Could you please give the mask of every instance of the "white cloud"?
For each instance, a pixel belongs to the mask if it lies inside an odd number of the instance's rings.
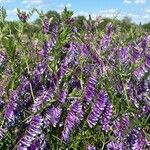
[[[133,2],[130,0],[124,0],[123,3],[125,4],[129,4]]]
[[[145,13],[142,17],[143,12],[142,14],[140,13],[138,14],[134,12],[122,12],[116,9],[110,9],[106,10],[102,10],[97,12],[91,13],[85,11],[81,11],[74,14],[74,16],[82,15],[86,17],[88,19],[90,13],[92,18],[92,19],[96,19],[97,16],[100,16],[106,18],[116,18],[120,20],[121,20],[126,16],[130,17],[132,20],[132,22],[139,23],[141,22],[144,23],[148,22],[150,19],[150,15],[147,14],[149,13]]]
[[[1,3],[12,3],[16,1],[17,0],[0,0]]]
[[[119,13],[120,12],[116,9],[109,9],[107,10],[102,10],[97,12],[91,13],[90,13],[83,11],[78,12],[73,16],[77,16],[80,15],[85,16],[88,20],[89,14],[90,14],[92,18],[92,19],[96,19],[97,16],[103,16],[101,17],[111,18],[118,17]]]
[[[23,0],[22,3],[27,6],[24,6],[27,8],[31,8],[36,6],[36,7],[44,4],[43,0]]]
[[[70,8],[71,8],[72,4],[71,6],[71,3],[66,3],[68,4],[61,4],[57,7],[64,9],[65,7]]]
[[[145,9],[146,14],[147,13],[150,13],[150,9]]]
[[[142,17],[145,19],[150,19],[150,15],[148,14],[146,14]]]
[[[139,4],[145,4],[146,2],[146,0],[135,0],[134,3]]]
[[[15,8],[11,10],[7,10],[7,14],[10,15],[15,15],[17,13],[17,9]]]
[[[11,10],[7,10],[7,14],[11,16],[17,16],[18,10],[17,12],[17,8],[15,8]],[[29,11],[25,9],[21,9],[21,11],[24,11],[28,13]]]
[[[71,3],[69,3],[65,5],[67,6],[65,7],[70,8],[72,6]]]
[[[59,13],[63,12],[63,11],[65,7],[70,8],[72,7],[71,3],[66,3],[68,4],[61,4],[56,7],[58,7],[57,12]]]
[[[123,0],[124,5],[125,4],[129,4],[133,3],[138,4],[144,4],[148,1],[146,0]]]

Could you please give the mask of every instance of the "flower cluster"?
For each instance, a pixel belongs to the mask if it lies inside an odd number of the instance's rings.
[[[108,102],[106,104],[106,108],[105,106],[101,119],[100,118],[100,122],[102,130],[108,132],[110,128],[110,124],[112,116],[113,110],[112,108],[114,107]]]
[[[85,101],[88,105],[92,100],[93,96],[94,97],[96,90],[95,92],[96,86],[96,81],[97,83],[95,74],[93,74],[89,79],[86,87],[84,93],[84,98],[83,96],[84,103]]]
[[[43,119],[42,118],[40,115],[37,115],[33,117],[30,123],[30,125],[25,134],[19,141],[17,147],[18,150],[26,149],[31,146],[36,139],[38,135],[40,135],[42,132]]]
[[[103,20],[92,20],[91,16],[87,19],[83,20],[84,29],[81,29],[76,26],[76,19],[71,16],[72,12],[65,9],[61,16],[52,20],[46,16],[41,16],[44,20],[40,30],[30,34],[25,30],[29,25],[34,26],[34,24],[24,24],[28,20],[29,16],[26,12],[18,12],[18,16],[21,21],[18,22],[22,35],[10,31],[5,31],[9,26],[4,30],[2,28],[2,35],[11,33],[11,36],[4,37],[0,44],[0,72],[0,110],[0,149],[36,150],[57,149],[81,149],[94,150],[98,149],[119,150],[144,150],[149,148],[149,132],[150,96],[150,52],[150,37],[148,34],[140,37],[130,37],[128,33],[122,33],[110,23],[107,24],[104,32],[98,28]],[[10,58],[12,51],[17,57]],[[38,42],[34,46],[32,45],[36,38]],[[32,13],[37,12],[34,8]],[[3,79],[8,81],[3,83]],[[6,27],[3,24],[1,28]],[[36,24],[36,27],[41,27]],[[14,53],[13,49],[17,50]]]
[[[4,129],[0,127],[0,142],[4,136],[5,132],[5,130]]]
[[[6,123],[5,125],[9,127],[14,125],[17,120],[18,122],[19,117],[19,113],[18,100],[19,96],[18,98],[18,92],[17,90],[12,92],[11,92],[8,104],[7,104],[4,115],[4,119]]]
[[[53,127],[57,127],[56,126],[59,121],[61,115],[62,109],[59,107],[50,107],[52,108],[48,108],[48,110],[46,112],[46,119],[44,120],[47,127],[50,123]]]
[[[69,140],[69,135],[70,135],[72,131],[75,126],[76,125],[78,124],[79,125],[81,120],[83,119],[83,113],[82,106],[79,101],[75,100],[74,100],[71,105],[70,108],[70,109],[68,113],[65,121],[64,128],[62,132],[62,140],[66,142],[70,141]]]
[[[96,125],[97,122],[100,116],[104,110],[106,106],[107,100],[108,102],[107,97],[107,95],[105,91],[106,90],[101,90],[98,95],[98,97],[92,108],[92,109],[88,117],[87,122],[90,128],[91,128]]]
[[[0,51],[0,67],[5,64],[6,60],[6,57],[4,53]]]
[[[22,11],[23,12],[18,12],[18,16],[20,20],[20,21],[25,22],[27,22],[29,16],[26,12]]]

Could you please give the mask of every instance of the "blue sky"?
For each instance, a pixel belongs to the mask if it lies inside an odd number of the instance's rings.
[[[16,8],[17,8],[28,11],[35,7],[39,9],[44,11],[51,10],[55,10],[59,12],[61,12],[66,5],[70,10],[74,11],[75,15],[83,15],[87,17],[89,15],[87,14],[92,14],[93,19],[94,18],[99,15],[105,17],[111,17],[111,18],[116,16],[120,19],[127,15],[132,18],[133,21],[137,23],[141,22],[144,23],[150,22],[150,0],[0,0],[0,4],[4,6],[7,9],[8,13],[8,19],[12,19],[10,20],[16,19]]]

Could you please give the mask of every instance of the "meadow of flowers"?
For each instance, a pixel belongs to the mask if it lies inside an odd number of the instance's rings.
[[[124,37],[111,22],[107,24],[104,30],[99,31],[97,25],[101,25],[102,19],[98,18],[94,23],[91,19],[84,21],[85,32],[78,32],[78,28],[74,25],[74,19],[71,13],[66,9],[61,13],[61,22],[54,22],[53,19],[43,15],[40,20],[44,23],[39,34],[25,34],[26,25],[31,14],[24,12],[18,10],[19,23],[16,27],[16,33],[12,35],[9,25],[6,25],[6,10],[1,7],[0,38],[0,150],[96,150],[148,150],[150,146],[150,35],[147,33],[136,36],[136,33],[128,34]]]

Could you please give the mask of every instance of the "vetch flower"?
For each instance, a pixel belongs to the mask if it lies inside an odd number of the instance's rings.
[[[150,70],[150,55],[146,55],[145,58],[145,64]]]
[[[70,87],[74,89],[75,88],[80,89],[81,88],[81,84],[80,81],[77,76],[73,75],[70,80],[69,85]]]
[[[38,53],[42,58],[43,59],[45,60],[51,58],[47,56],[50,56],[48,55],[51,50],[53,49],[56,44],[57,40],[58,27],[59,26],[55,24],[52,28],[51,35],[50,39],[44,42],[43,46],[39,52]]]
[[[49,27],[50,23],[49,25],[50,21],[50,20],[46,15],[44,19],[43,30],[45,34],[49,33]]]
[[[111,102],[107,102],[106,105],[106,107],[105,107],[102,115],[100,121],[100,123],[102,130],[108,132],[110,128],[110,123],[112,116],[113,109],[112,111],[113,106],[109,103]]]
[[[142,79],[147,71],[147,70],[144,64],[141,65],[137,68],[134,70],[133,74],[138,80]]]
[[[126,114],[122,115],[122,117],[120,119],[118,118],[114,121],[113,126],[113,131],[115,136],[118,137],[123,137],[126,130],[126,128],[127,130],[130,124],[130,122],[128,114]]]
[[[12,126],[13,126],[18,119],[19,115],[20,111],[19,113],[18,104],[19,95],[18,97],[18,92],[17,90],[12,92],[11,92],[8,103],[5,110],[4,115],[4,120],[6,121],[6,125],[7,127]]]
[[[43,133],[39,136],[41,137],[36,138],[32,143],[28,149],[29,150],[41,150],[48,149],[47,145],[47,141],[46,137],[44,133]]]
[[[98,97],[96,101],[93,105],[92,109],[88,117],[87,122],[89,127],[91,128],[96,125],[97,122],[99,118],[106,106],[107,100],[108,102],[107,93],[104,91],[106,90],[101,90],[98,95]]]
[[[83,113],[82,106],[79,101],[75,100],[74,100],[71,105],[70,108],[70,109],[67,115],[65,122],[64,129],[63,128],[61,139],[65,142],[69,142],[69,137],[72,131],[72,129],[76,126],[74,125],[79,125],[81,120],[82,120],[83,116]]]
[[[52,97],[53,93],[51,89],[43,91],[43,93],[37,97],[36,98],[33,104],[32,108],[32,112],[36,112],[41,109],[44,104],[49,101],[50,98]]]
[[[88,45],[83,44],[80,46],[81,56],[85,58],[86,57],[88,56],[90,50],[90,46]]]
[[[5,103],[2,97],[0,97],[0,108],[4,108],[3,107]]]
[[[105,49],[106,49],[111,40],[111,38],[112,37],[108,36],[105,35],[101,41],[102,48]]]
[[[145,136],[143,131],[139,128],[133,128],[128,135],[127,140],[128,147],[133,150],[142,150],[146,148],[147,145],[148,147],[148,143]]]
[[[4,53],[0,51],[0,67],[4,65],[6,61],[6,57]]]
[[[135,142],[132,147],[132,150],[143,150],[145,145],[145,140],[143,136],[142,138],[141,134],[135,141]]]
[[[60,92],[59,96],[58,101],[62,103],[62,104],[66,102],[65,101],[67,97],[67,89],[63,88],[65,89],[61,89]]]
[[[97,78],[95,74],[91,74],[93,75],[91,76],[90,77],[87,84],[85,88],[83,100],[85,102],[88,104],[91,102],[93,97],[94,97],[96,90],[96,88]]]
[[[124,145],[126,144],[117,139],[116,141],[112,141],[107,144],[107,150],[125,150],[126,149]]]
[[[87,146],[87,150],[96,150],[95,146],[90,144],[90,145]]]
[[[106,30],[105,28],[106,32],[101,41],[102,49],[106,49],[108,45],[111,41],[112,25],[113,24],[109,23],[106,25]]]
[[[106,35],[109,36],[111,35],[112,31],[112,23],[110,21],[106,26]]]
[[[117,83],[116,89],[118,94],[122,94],[123,88],[123,84],[121,80],[120,79]]]
[[[27,22],[27,20],[29,16],[26,12],[22,11],[21,13],[19,10],[18,14],[18,18],[19,16],[20,21],[25,22]]]
[[[138,62],[137,61],[140,57],[140,53],[138,49],[139,48],[133,47],[133,49],[131,55],[131,59],[133,62],[134,63]]]
[[[68,63],[64,63],[66,62],[62,63],[58,70],[57,75],[59,80],[61,80],[67,71],[68,69]]]
[[[141,43],[141,45],[140,45],[143,50],[143,53],[148,47],[148,37],[147,36],[145,37],[144,38]]]
[[[142,113],[149,115],[150,113],[150,106],[148,104],[147,106],[143,106],[142,109]]]
[[[6,130],[0,127],[0,142],[2,140],[6,131]]]
[[[46,63],[47,62],[38,62],[35,69],[32,74],[32,83],[31,81],[33,89],[35,87],[37,87],[37,84],[38,86],[41,81],[41,76],[45,74],[43,73],[46,73],[48,71],[48,67]]]
[[[42,132],[43,119],[42,118],[40,115],[35,115],[30,122],[29,128],[27,130],[25,134],[19,141],[17,146],[17,150],[29,149],[27,148],[30,147],[33,141],[36,140],[37,136],[41,134]]]
[[[56,126],[59,121],[61,114],[62,110],[59,106],[55,107],[53,106],[49,108],[48,108],[46,112],[46,116],[45,120],[46,126],[49,124],[50,124],[54,127],[56,127]]]
[[[69,63],[71,63],[74,57],[76,57],[76,51],[75,53],[76,47],[72,42],[70,45],[70,49],[67,55],[62,62],[57,72],[57,75],[58,81],[61,81],[63,77],[67,71],[69,66],[68,67]]]
[[[124,47],[123,47],[119,49],[119,60],[121,64],[125,64],[129,62],[129,54],[128,56],[129,52],[128,48]]]

